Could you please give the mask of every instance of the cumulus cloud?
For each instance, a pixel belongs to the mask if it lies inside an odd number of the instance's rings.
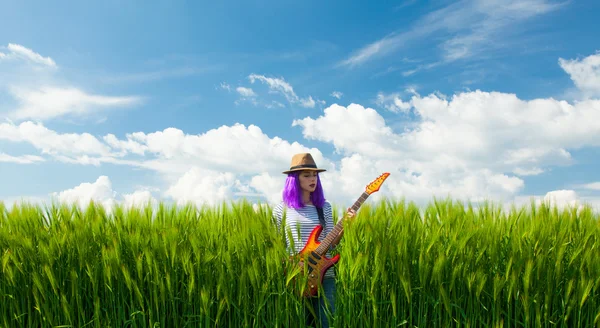
[[[562,207],[571,206],[575,206],[579,203],[578,196],[576,192],[572,190],[556,190],[547,193],[544,197],[543,201],[548,203],[552,206]]]
[[[138,132],[126,135],[127,140],[113,140],[114,150],[120,152],[126,152],[130,149],[138,149],[146,154],[155,155],[156,160],[148,165],[152,165],[158,170],[175,170],[182,174],[195,165],[201,165],[209,170],[236,172],[245,174],[277,170],[289,164],[289,153],[309,151],[325,166],[331,166],[331,162],[325,159],[322,153],[316,149],[310,149],[296,142],[291,143],[278,137],[269,137],[257,126],[236,124],[232,126],[222,126],[197,135],[185,134],[181,129],[171,128],[147,134],[142,132]],[[181,166],[174,167],[169,164],[181,163]],[[160,163],[170,163],[162,167]]]
[[[137,190],[132,193],[128,194],[123,194],[123,200],[122,202],[124,206],[128,208],[131,207],[142,207],[148,205],[148,204],[154,207],[159,203],[149,190]]]
[[[38,205],[47,204],[49,201],[48,197],[37,196],[27,195],[29,196],[8,197],[0,199],[0,202],[4,203],[9,212],[15,204],[18,205],[25,204]]]
[[[409,112],[412,106],[411,106],[410,102],[403,101],[398,93],[387,95],[381,92],[379,92],[376,99],[376,104],[383,107],[392,112],[397,113],[401,113],[399,112],[405,113]]]
[[[169,188],[162,196],[173,198],[178,201],[215,202],[229,196],[235,197],[247,194],[263,193],[273,199],[277,198],[282,185],[281,179],[276,187],[275,178],[269,180],[269,174],[282,171],[288,166],[291,154],[310,151],[321,166],[331,169],[335,166],[318,149],[306,147],[296,142],[289,142],[277,137],[269,137],[257,126],[236,124],[232,126],[223,126],[198,135],[186,134],[181,129],[171,128],[151,133],[138,132],[127,134],[123,140],[113,134],[97,137],[87,133],[61,133],[48,129],[41,123],[27,122],[17,125],[10,123],[0,123],[0,139],[31,144],[42,152],[61,162],[88,165],[99,165],[109,163],[153,170],[162,175]],[[206,198],[201,192],[203,188],[205,193],[216,195]],[[189,180],[195,182],[189,185]]]
[[[567,59],[559,58],[559,64],[562,69],[569,74],[571,79],[577,87],[584,95],[585,97],[596,96],[600,96],[600,52],[593,55],[588,56],[582,59]]]
[[[180,203],[213,204],[243,195],[260,195],[272,202],[280,201],[284,178],[281,172],[288,167],[291,154],[310,151],[320,166],[327,169],[322,178],[327,198],[337,203],[350,204],[364,191],[365,185],[385,171],[392,174],[382,189],[374,198],[389,196],[423,202],[429,201],[432,196],[478,201],[487,199],[509,200],[519,196],[525,185],[524,177],[540,174],[556,166],[571,165],[574,160],[570,152],[581,147],[600,147],[600,100],[588,99],[572,103],[554,98],[523,100],[514,94],[476,90],[447,96],[439,94],[420,95],[413,90],[404,93],[378,94],[379,104],[389,110],[413,114],[411,125],[400,131],[394,129],[377,110],[357,104],[328,106],[320,116],[308,116],[292,121],[292,127],[299,129],[306,140],[323,142],[334,147],[338,160],[334,161],[317,149],[269,135],[258,126],[237,124],[215,128],[199,134],[190,134],[173,127],[153,132],[134,132],[119,136],[112,134],[99,137],[83,133],[58,133],[47,128],[41,123],[25,122],[20,124],[0,123],[0,140],[29,143],[45,154],[60,160],[97,165],[106,162],[157,171],[165,180],[164,195]],[[546,198],[569,204],[577,195],[567,191],[557,191]],[[97,189],[105,191],[103,200],[112,198],[106,180],[95,182]],[[142,191],[130,195],[131,202],[150,195]],[[597,185],[592,181],[584,187],[596,191]],[[277,85],[284,92],[291,92],[284,84]]]
[[[110,147],[104,144],[95,137],[88,133],[59,133],[53,130],[48,129],[41,123],[35,123],[30,121],[26,121],[17,125],[9,122],[0,124],[0,140],[6,140],[16,142],[26,142],[38,149],[44,154],[69,156],[78,155],[101,155],[108,156],[111,154]]]
[[[275,172],[280,172],[288,167],[291,154],[310,151],[321,166],[333,169],[333,163],[324,157],[318,149],[305,147],[298,143],[291,143],[277,137],[268,137],[258,126],[237,124],[233,126],[223,126],[200,135],[189,135],[178,129],[171,128],[148,134],[139,132],[127,135],[128,141],[118,141],[113,145],[124,145],[131,141],[130,148],[143,149],[145,155],[154,155],[154,159],[140,161],[139,166],[158,171],[164,175],[169,186],[164,196],[175,199],[179,203],[192,202],[198,204],[206,203],[213,204],[229,198],[243,197],[248,194],[258,194],[273,202],[281,198],[280,193],[283,184],[282,175],[274,177]],[[127,148],[115,149],[115,151],[126,152]]]
[[[87,206],[91,200],[102,205],[103,206],[108,209],[112,208],[115,202],[116,193],[112,188],[112,184],[110,180],[107,176],[101,176],[93,183],[86,182],[67,190],[52,193],[51,196],[56,198],[59,202],[63,203],[74,204],[74,203],[83,208]]]
[[[300,128],[305,139],[321,141],[333,145],[342,159],[335,163],[316,149],[265,134],[259,127],[238,124],[216,128],[194,136],[174,127],[151,133],[138,132],[126,134],[124,140],[112,134],[99,138],[86,134],[61,134],[50,130],[38,123],[0,124],[0,139],[29,142],[43,152],[62,160],[107,162],[144,168],[160,172],[168,186],[164,195],[180,202],[215,203],[241,195],[258,194],[272,202],[280,200],[284,177],[280,172],[288,166],[292,153],[311,152],[319,165],[329,170],[321,176],[329,199],[344,204],[354,201],[368,183],[385,171],[392,173],[381,194],[424,202],[435,196],[474,200],[493,199],[509,199],[518,195],[525,185],[522,176],[537,174],[555,165],[569,165],[572,159],[568,149],[600,145],[600,101],[589,100],[573,104],[551,99],[522,100],[511,94],[472,91],[457,94],[449,98],[433,94],[426,96],[415,95],[407,101],[418,119],[410,129],[395,132],[376,110],[356,104],[346,106],[332,105],[324,110],[323,115],[295,120],[292,125]]]
[[[434,94],[426,96],[414,95],[404,102],[418,118],[413,127],[401,132],[394,132],[386,123],[382,116],[373,109],[353,103],[347,107],[333,105],[325,109],[324,114],[317,118],[308,117],[294,121],[292,125],[301,127],[305,138],[333,144],[337,152],[353,160],[342,164],[342,170],[351,163],[359,161],[361,167],[374,167],[382,171],[392,171],[396,180],[388,186],[396,196],[408,195],[412,198],[428,197],[435,195],[473,199],[482,198],[511,198],[523,189],[525,183],[518,175],[540,174],[544,169],[557,165],[567,165],[573,162],[569,149],[600,145],[600,100],[588,100],[573,104],[553,99],[520,100],[515,94],[477,91],[458,93],[449,98]],[[352,157],[355,153],[362,157]]]
[[[154,207],[159,203],[149,190],[137,190],[132,193],[119,194],[113,189],[111,181],[108,176],[102,175],[97,178],[95,182],[84,182],[72,188],[50,194],[51,198],[61,203],[71,204],[75,204],[81,208],[86,209],[91,200],[101,205],[106,209],[108,213],[111,213],[115,205],[122,205],[127,208],[132,206],[141,207],[149,204]]]
[[[255,190],[264,196],[268,202],[272,203],[276,203],[280,201],[282,197],[281,192],[283,186],[283,182],[282,175],[275,176],[268,172],[264,172],[258,175],[254,175],[250,180],[249,185]]]
[[[143,155],[148,149],[148,147],[137,142],[133,139],[124,140],[120,140],[113,134],[108,134],[102,138],[110,147],[119,151],[119,154],[124,155],[128,153],[139,155]],[[135,138],[133,133],[132,135],[128,135],[132,138]]]
[[[600,209],[600,198],[588,197],[581,197],[575,190],[567,189],[562,189],[558,190],[553,190],[548,192],[544,195],[516,196],[515,201],[510,203],[506,203],[504,208],[507,210],[513,205],[518,207],[523,206],[528,206],[532,204],[538,206],[543,203],[553,208],[555,207],[559,210],[572,209],[581,209],[585,206],[588,205],[596,210]]]
[[[324,110],[324,115],[316,119],[309,117],[293,121],[292,126],[300,126],[303,130],[304,137],[308,139],[317,140],[332,143],[338,151],[347,153],[357,152],[365,154],[378,154],[378,156],[384,156],[393,151],[398,141],[397,137],[386,124],[382,116],[377,113],[374,109],[366,108],[357,104],[351,104],[347,108],[339,105],[332,105]]]
[[[229,172],[221,172],[205,170],[200,168],[194,167],[180,177],[181,178],[166,191],[166,195],[176,199],[178,204],[185,204],[190,202],[200,206],[205,204],[210,205],[217,205],[218,203],[232,199],[234,190],[239,181],[235,180],[235,175]]]

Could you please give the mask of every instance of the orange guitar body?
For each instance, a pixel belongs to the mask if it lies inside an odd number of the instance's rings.
[[[322,225],[319,225],[314,228],[309,237],[307,242],[302,250],[297,255],[300,260],[299,264],[303,269],[306,262],[307,278],[307,287],[303,294],[306,297],[316,296],[320,285],[327,270],[339,261],[340,255],[338,254],[331,258],[324,255],[319,255],[316,250],[321,244],[318,239],[323,229]]]

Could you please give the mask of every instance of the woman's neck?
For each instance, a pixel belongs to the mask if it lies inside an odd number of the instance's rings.
[[[310,192],[304,191],[303,194],[303,198],[302,196],[303,202],[304,204],[309,205],[307,204],[312,204],[310,196]]]

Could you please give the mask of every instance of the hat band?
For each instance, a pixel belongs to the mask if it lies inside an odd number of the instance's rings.
[[[316,170],[317,166],[314,164],[305,164],[301,165],[297,165],[290,168],[290,170],[293,170],[303,168],[315,168]]]

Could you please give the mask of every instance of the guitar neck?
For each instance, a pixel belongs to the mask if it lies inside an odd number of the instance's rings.
[[[343,232],[343,221],[346,216],[345,214],[338,222],[334,227],[331,232],[327,234],[327,236],[323,239],[318,247],[317,246],[316,252],[321,255],[325,254],[330,248],[336,246],[339,241],[339,237]],[[364,202],[369,196],[368,192],[364,192],[355,202],[351,207],[355,212],[359,209]]]

